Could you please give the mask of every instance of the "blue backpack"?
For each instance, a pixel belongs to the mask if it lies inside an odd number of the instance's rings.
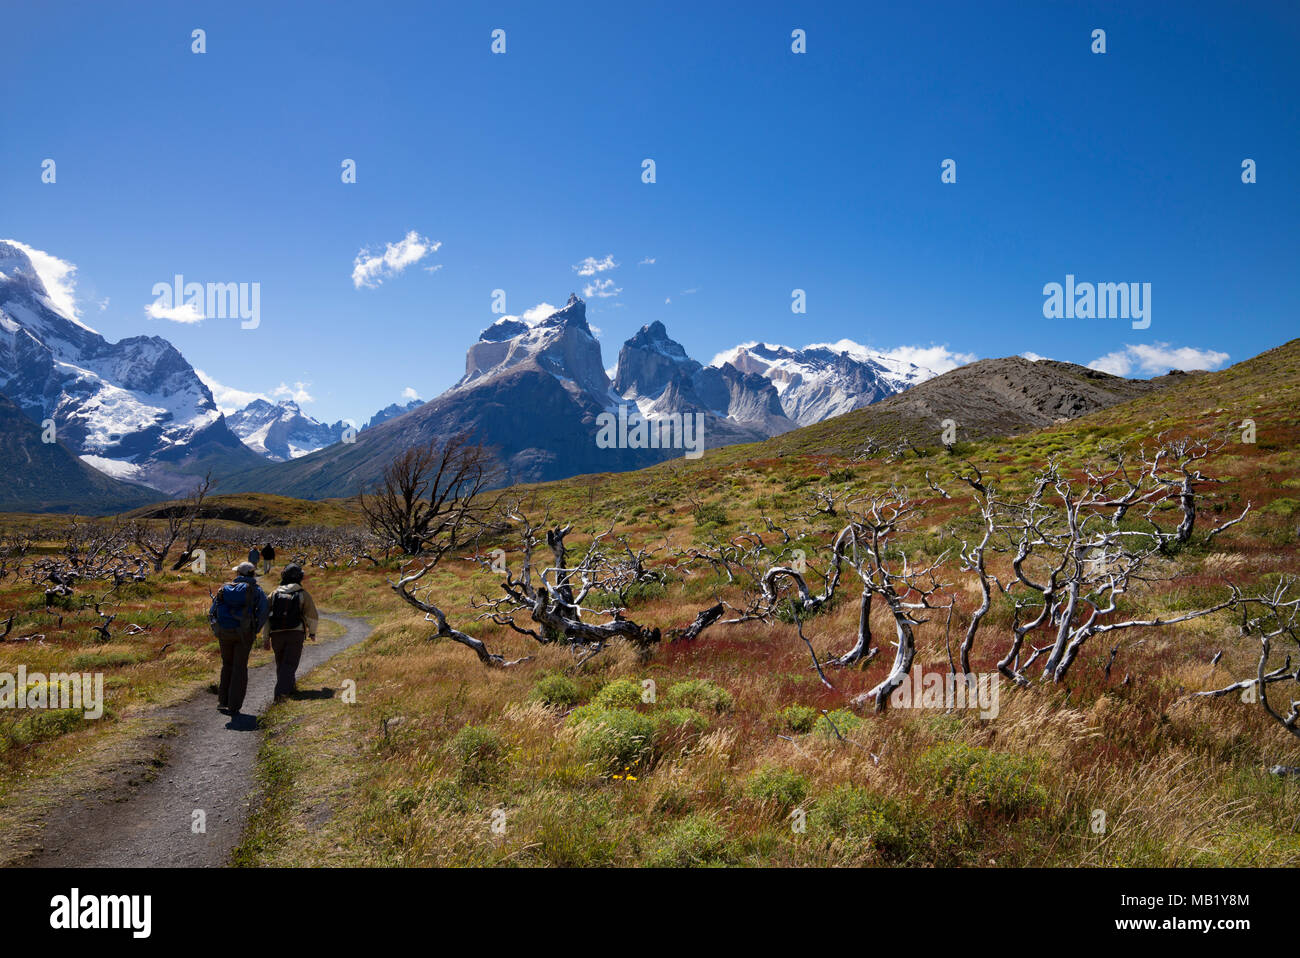
[[[257,632],[258,619],[259,591],[255,585],[239,580],[224,585],[214,597],[209,613],[210,624],[213,632],[218,638],[243,639],[253,636]]]

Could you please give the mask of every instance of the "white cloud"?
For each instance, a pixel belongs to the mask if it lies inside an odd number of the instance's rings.
[[[652,257],[646,257],[637,263],[638,266],[649,265],[654,265],[656,262],[656,258]]]
[[[257,399],[273,403],[276,399],[289,398],[300,405],[313,402],[314,398],[309,391],[309,383],[297,382],[291,386],[283,382],[268,393],[244,390],[225,385],[203,371],[196,368],[195,373],[209,388],[219,409],[227,415],[242,409]]]
[[[98,307],[101,312],[105,311],[108,307],[110,302],[110,298],[106,297],[103,300],[97,303]]]
[[[665,305],[671,304],[671,297],[666,297],[665,301]]]
[[[1090,368],[1120,376],[1126,376],[1136,370],[1148,376],[1160,375],[1172,369],[1191,370],[1212,370],[1221,366],[1230,358],[1229,354],[1213,350],[1203,350],[1192,347],[1172,347],[1169,343],[1156,343],[1150,344],[1127,344],[1121,349],[1099,357],[1088,364]]]
[[[972,353],[953,352],[947,345],[932,345],[926,346],[903,346],[880,351],[887,357],[899,363],[909,363],[931,370],[936,373],[943,373],[975,361],[979,357]]]
[[[57,312],[88,329],[80,319],[75,297],[77,266],[48,253],[13,239],[7,239],[0,242],[12,244],[26,254],[46,291],[48,299]]]
[[[193,301],[187,301],[172,307],[163,306],[159,300],[145,307],[146,314],[149,318],[167,320],[184,324],[195,324],[204,320],[204,315]]]
[[[270,401],[269,397],[262,393],[242,390],[224,385],[200,369],[196,369],[195,373],[205,385],[209,388],[220,411],[227,415],[242,409],[255,400],[260,399],[266,401]]]
[[[535,325],[557,312],[558,308],[548,303],[542,302],[527,310],[522,315],[522,317],[508,317],[511,318],[520,319],[529,325]]]
[[[524,311],[523,315],[502,315],[493,325],[508,321],[522,322],[532,328],[556,312],[558,308],[546,302],[542,302]]]
[[[355,257],[352,279],[355,288],[375,288],[385,280],[398,275],[409,266],[438,250],[442,244],[424,237],[413,230],[397,243],[388,243],[383,253],[376,253],[365,247]]]
[[[856,360],[882,362],[900,372],[906,372],[908,366],[915,365],[938,374],[978,360],[976,354],[955,352],[944,345],[916,346],[902,346],[891,349],[882,349],[864,346],[852,340],[843,339],[833,342],[809,343],[802,350],[824,349],[837,353],[846,353]],[[717,354],[710,363],[716,366],[731,360],[735,349],[749,349],[761,345],[776,348],[789,348],[770,342],[749,341]]]
[[[283,382],[272,391],[271,396],[291,398],[295,403],[302,404],[314,402],[314,398],[308,391],[309,383],[297,382],[291,387]]]
[[[1051,359],[1050,358],[1036,353],[1036,352],[1025,350],[1020,355],[1021,357],[1034,362]]]
[[[571,267],[581,276],[592,276],[600,272],[617,268],[619,264],[613,260],[612,254],[608,254],[600,260],[590,256],[586,257],[581,263]]]
[[[910,362],[938,373],[942,373],[977,360],[977,354],[951,351],[946,345],[932,345],[928,347],[906,346],[884,351],[886,355],[901,362]]]
[[[409,386],[404,388],[401,395],[404,400],[410,401],[419,399],[420,397],[417,391],[412,387]]]
[[[584,287],[583,292],[584,298],[590,298],[594,296],[600,298],[606,298],[616,296],[620,294],[623,288],[615,288],[613,279],[595,280],[597,281]]]
[[[694,294],[698,292],[698,288],[689,288],[691,289],[682,290],[681,293],[683,295],[690,295]]]

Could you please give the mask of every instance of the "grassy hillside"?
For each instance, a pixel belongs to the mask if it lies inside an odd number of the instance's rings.
[[[204,518],[256,527],[276,527],[310,525],[342,526],[358,522],[360,515],[354,500],[340,499],[312,501],[262,493],[239,493],[210,496],[205,502],[201,514]],[[138,509],[126,514],[125,518],[166,518],[172,511],[185,508],[182,504],[163,502]]]

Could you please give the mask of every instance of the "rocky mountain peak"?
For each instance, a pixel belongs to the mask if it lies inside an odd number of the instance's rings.
[[[689,377],[701,368],[701,364],[689,358],[684,348],[669,337],[662,322],[656,321],[643,327],[625,342],[620,350],[614,386],[615,390],[623,397],[653,397],[661,394],[674,376],[683,373]]]
[[[600,346],[587,324],[584,300],[572,293],[565,306],[539,321],[531,322],[515,318],[499,320],[485,331],[467,353],[465,375],[455,388],[460,388],[522,365],[534,365],[603,401],[609,391],[609,381],[602,364]]]
[[[566,305],[542,321],[541,326],[570,327],[577,327],[591,334],[586,319],[586,303],[575,293],[571,293]]]
[[[20,287],[34,295],[49,296],[45,286],[27,253],[22,248],[10,241],[0,241],[0,280],[15,288]]]

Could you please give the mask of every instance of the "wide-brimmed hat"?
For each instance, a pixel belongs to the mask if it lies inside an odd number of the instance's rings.
[[[233,570],[238,576],[252,576],[256,574],[256,569],[254,565],[247,561],[243,561],[236,566]]]

